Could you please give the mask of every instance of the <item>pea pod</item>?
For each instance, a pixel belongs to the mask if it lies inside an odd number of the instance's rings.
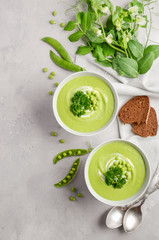
[[[60,42],[53,38],[49,37],[44,37],[42,40],[50,45],[57,50],[57,51],[63,59],[71,63],[72,63],[72,60],[70,56],[66,50],[61,44]]]
[[[72,149],[66,150],[60,153],[56,156],[55,156],[54,160],[54,164],[56,164],[56,163],[64,158],[74,156],[79,156],[84,155],[90,153],[93,149],[91,146],[88,150],[86,149]]]
[[[72,181],[76,174],[78,170],[80,162],[80,158],[77,158],[79,159],[75,160],[69,172],[64,179],[63,179],[59,182],[55,184],[54,185],[54,186],[59,187],[63,187],[65,186]]]
[[[65,69],[76,72],[81,71],[85,71],[85,69],[73,63],[71,63],[61,58],[52,51],[50,49],[50,56],[51,58],[54,62],[55,63],[59,66]]]

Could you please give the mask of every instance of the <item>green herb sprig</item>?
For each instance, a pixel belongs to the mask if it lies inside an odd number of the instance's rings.
[[[122,188],[125,183],[126,185],[126,178],[122,177],[122,171],[120,167],[116,166],[117,167],[110,167],[108,171],[106,172],[105,177],[105,181],[108,186],[113,186],[115,188]]]

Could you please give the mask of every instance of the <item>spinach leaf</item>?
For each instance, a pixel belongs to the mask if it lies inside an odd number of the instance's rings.
[[[87,29],[86,33],[91,42],[96,43],[101,43],[105,42],[104,38],[100,37],[98,37],[92,29],[88,30]]]
[[[75,42],[79,40],[84,34],[82,31],[78,31],[74,33],[69,36],[69,40],[72,42]]]
[[[96,58],[96,62],[105,67],[112,67],[112,63],[106,60],[102,61],[100,61],[97,59]]]
[[[93,52],[93,56],[96,58],[98,59],[96,60],[103,61],[105,60],[105,55],[104,57],[102,45],[98,45],[100,44],[96,45],[94,51]]]
[[[129,50],[130,50],[132,55],[137,59],[143,56],[144,49],[141,43],[138,42],[138,40],[130,40],[128,43]]]
[[[122,76],[122,75],[126,75],[125,74],[121,69],[118,63],[117,58],[115,58],[114,60],[113,58],[112,65],[113,69],[118,72],[118,74]]]
[[[73,21],[69,21],[65,27],[64,30],[67,31],[71,31],[75,29],[77,24],[77,23]]]
[[[107,20],[106,25],[107,30],[109,31],[113,29],[114,31],[116,29],[112,21],[112,15],[110,15]]]
[[[144,55],[145,55],[152,52],[154,53],[154,59],[158,58],[159,56],[159,45],[149,45],[144,51]]]
[[[116,50],[110,46],[106,43],[103,43],[102,45],[103,49],[103,53],[105,57],[112,56],[114,56]]]
[[[86,12],[83,14],[83,15],[81,23],[83,31],[86,32],[86,30],[89,30],[91,26],[91,18],[90,13]]]
[[[79,46],[79,47],[76,52],[76,54],[85,55],[91,52],[92,51],[91,47],[87,46]]]
[[[148,53],[141,58],[138,63],[139,68],[139,72],[140,74],[144,74],[144,73],[148,72],[152,65],[154,60],[154,54],[155,53],[152,52]]]
[[[79,12],[77,15],[77,19],[76,19],[79,24],[81,24],[82,18],[84,14],[84,12]]]
[[[121,57],[122,58],[117,58],[117,63],[118,63],[120,68],[124,73],[124,75],[129,77],[136,78],[138,75],[138,66],[137,62],[133,59]]]

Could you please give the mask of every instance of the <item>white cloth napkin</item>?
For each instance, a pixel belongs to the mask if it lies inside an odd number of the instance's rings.
[[[93,71],[103,75],[112,82],[117,91],[119,95],[119,109],[130,99],[135,96],[141,95],[145,95],[149,96],[151,104],[155,109],[159,119],[159,59],[155,60],[151,69],[146,74],[142,75],[135,79],[119,76],[118,73],[111,68],[106,68],[95,62],[95,60],[92,56],[92,54],[84,56],[76,55],[76,63],[84,67],[89,71]],[[133,133],[132,128],[129,124],[124,125],[117,117],[118,124],[119,128],[119,136],[120,138],[129,140],[133,142],[139,146],[147,155],[151,165],[152,175],[159,161],[159,132],[157,136],[151,137],[143,138]],[[158,202],[159,196],[159,191],[151,195],[145,202],[143,209],[145,215],[148,210]],[[152,28],[152,33],[151,31],[150,40],[155,34],[155,40],[159,38],[159,30]],[[153,26],[157,27],[157,23],[159,26],[159,16],[153,15]],[[139,37],[141,43],[145,37],[142,29],[140,36]],[[155,3],[155,12],[159,12],[159,3]],[[154,43],[149,41],[149,45]]]

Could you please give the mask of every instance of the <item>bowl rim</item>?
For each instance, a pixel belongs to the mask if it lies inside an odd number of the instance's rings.
[[[135,143],[129,140],[119,139],[111,139],[113,140],[108,140],[100,144],[96,147],[93,150],[89,155],[86,161],[84,169],[84,176],[86,185],[91,194],[98,200],[106,204],[113,206],[123,206],[131,204],[137,200],[141,198],[141,197],[146,191],[149,185],[151,177],[151,168],[150,163],[142,148],[137,146]],[[139,151],[144,160],[146,168],[146,175],[144,183],[138,192],[129,198],[122,200],[115,201],[104,198],[97,193],[96,192],[91,185],[89,180],[88,173],[89,165],[92,158],[95,153],[103,146],[112,142],[124,142],[131,145],[132,146]]]
[[[114,121],[117,115],[119,103],[119,100],[117,92],[115,88],[112,84],[110,80],[106,77],[101,74],[91,71],[82,71],[80,72],[79,72],[71,74],[62,80],[62,81],[57,88],[53,97],[52,105],[53,109],[53,112],[56,120],[62,128],[63,128],[67,131],[75,135],[82,136],[92,136],[102,132],[103,131],[111,125]],[[61,119],[58,113],[57,108],[57,101],[59,93],[64,86],[66,84],[70,81],[77,77],[82,76],[95,76],[105,81],[111,89],[113,93],[115,101],[115,105],[113,114],[110,120],[101,128],[95,131],[91,132],[82,132],[76,131],[67,126]]]

